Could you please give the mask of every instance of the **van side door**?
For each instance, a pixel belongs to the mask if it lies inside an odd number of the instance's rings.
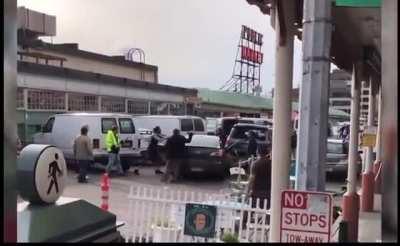
[[[134,149],[138,147],[138,145],[137,141],[133,141],[135,140],[135,129],[132,118],[119,118],[118,120],[119,126],[120,132],[119,130],[120,136],[120,138],[122,142],[121,147],[121,149]]]

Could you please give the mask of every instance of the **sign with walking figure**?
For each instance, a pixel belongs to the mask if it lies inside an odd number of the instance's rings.
[[[58,158],[58,154],[57,153],[53,156],[55,156],[55,160],[49,164],[48,173],[49,173],[48,178],[50,178],[51,179],[49,187],[47,191],[47,195],[49,195],[54,184],[56,193],[59,193],[58,183],[57,180],[57,176],[61,176],[63,172],[60,169],[57,162]]]
[[[67,172],[66,163],[62,151],[53,146],[33,144],[25,147],[21,152],[18,162],[17,174],[18,180],[18,187],[20,194],[23,199],[31,202],[32,203],[54,203],[62,195],[66,182]],[[19,180],[25,180],[22,182]]]

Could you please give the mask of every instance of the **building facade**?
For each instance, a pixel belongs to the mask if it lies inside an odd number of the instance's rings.
[[[197,98],[197,90],[166,85],[158,83],[158,67],[156,66],[128,60],[123,56],[111,56],[80,50],[77,44],[54,44],[42,42],[38,37],[55,35],[55,17],[50,16],[23,8],[19,8],[18,51],[17,99],[17,115],[18,135],[24,144],[31,144],[33,134],[37,133],[48,118],[53,114],[69,112],[106,112],[125,113],[133,115],[153,115],[166,114],[177,115],[194,114],[194,104],[188,98]]]
[[[334,69],[330,75],[330,86],[329,93],[330,97],[329,99],[330,107],[337,110],[341,110],[349,114],[350,113],[351,97],[351,75],[344,70],[340,70]]]

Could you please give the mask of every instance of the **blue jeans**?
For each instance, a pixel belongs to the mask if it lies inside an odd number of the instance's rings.
[[[113,153],[108,153],[108,163],[106,167],[106,172],[109,173],[110,173],[110,168],[111,170],[112,166],[116,165],[119,173],[121,174],[123,173],[123,169],[122,168],[119,154]]]

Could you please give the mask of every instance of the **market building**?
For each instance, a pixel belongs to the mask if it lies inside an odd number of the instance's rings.
[[[179,115],[194,114],[194,105],[187,99],[197,97],[197,90],[161,84],[158,83],[158,67],[126,59],[124,56],[111,56],[80,50],[78,44],[53,44],[44,42],[37,37],[55,35],[55,17],[47,15],[21,7],[18,11],[18,64],[17,87],[17,116],[18,134],[23,143],[31,143],[32,135],[40,131],[42,125],[50,115],[58,113],[83,111],[88,112],[105,112],[126,113],[134,115],[163,114]]]

